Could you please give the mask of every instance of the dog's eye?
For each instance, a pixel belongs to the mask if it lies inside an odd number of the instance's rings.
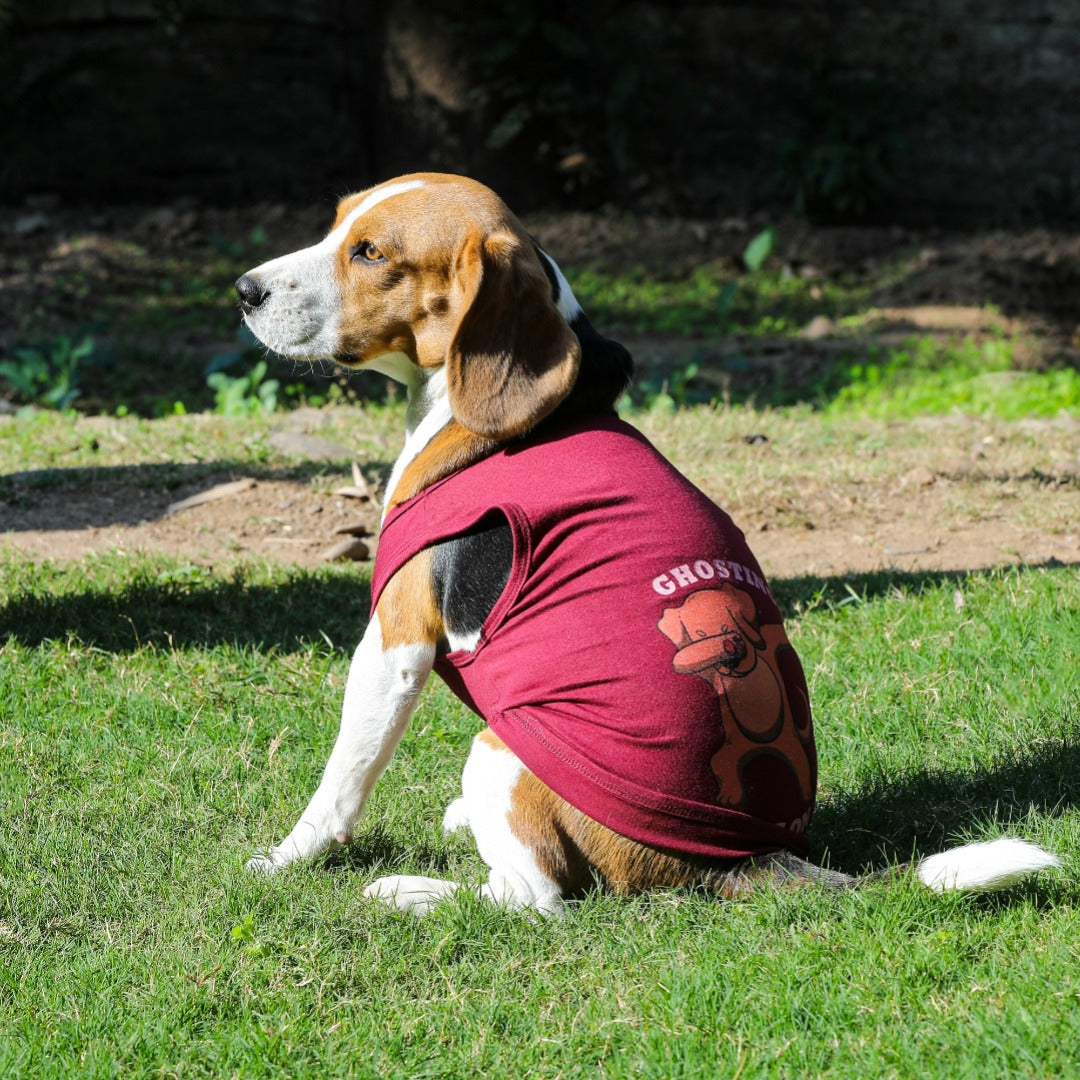
[[[370,263],[376,263],[386,261],[386,258],[377,246],[373,243],[369,241],[363,241],[352,247],[351,256],[354,261],[358,261]]]

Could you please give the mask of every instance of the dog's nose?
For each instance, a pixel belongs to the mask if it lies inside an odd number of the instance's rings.
[[[238,295],[241,306],[244,310],[250,312],[263,304],[270,294],[260,281],[253,274],[244,274],[235,282],[234,287]]]

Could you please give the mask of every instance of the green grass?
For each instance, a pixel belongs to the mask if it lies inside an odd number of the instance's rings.
[[[442,687],[433,684],[349,851],[269,882],[243,872],[246,856],[285,834],[313,789],[334,737],[349,656],[367,612],[367,578],[355,568],[209,567],[128,554],[41,565],[9,550],[0,555],[0,1076],[263,1076],[1038,1076],[1074,1074],[1080,1035],[1078,872],[1080,773],[1080,578],[1074,565],[977,573],[880,574],[773,581],[813,689],[821,755],[821,800],[812,833],[815,856],[849,872],[881,867],[964,840],[1019,833],[1063,853],[1065,869],[995,898],[931,897],[907,881],[836,896],[810,890],[732,905],[674,892],[621,901],[596,891],[560,922],[537,923],[460,896],[420,922],[363,901],[362,886],[384,872],[427,873],[479,883],[484,867],[466,839],[442,837],[437,821],[454,794],[475,721]],[[681,409],[720,392],[687,365],[646,370],[639,395],[641,427],[728,507],[767,522],[779,507],[796,522],[840,491],[871,505],[917,465],[954,478],[954,520],[1000,520],[999,476],[1010,480],[1012,503],[1057,534],[1075,531],[1074,433],[1060,420],[1021,426],[1011,418],[1080,413],[1076,372],[1018,372],[1013,339],[945,342],[927,337],[871,351],[857,339],[822,365],[764,371],[730,358],[731,399],[776,407]],[[158,413],[209,406],[205,377],[210,348],[239,348],[227,285],[263,242],[252,236],[241,251],[220,243],[197,268],[180,259],[154,275],[144,248],[118,252],[131,280],[97,311],[94,281],[62,281],[39,329],[48,341],[61,312],[77,306],[97,346],[76,405],[87,411]],[[277,418],[192,415],[153,420],[31,412],[0,422],[0,474],[0,501],[38,503],[101,483],[166,487],[235,470],[329,484],[336,470],[283,461],[265,441]],[[587,271],[572,281],[597,325],[617,333],[791,335],[818,313],[839,321],[866,311],[869,284],[807,283],[769,271],[740,278],[708,267],[678,283]],[[400,441],[401,404],[327,411],[319,434],[359,449],[378,473]],[[986,417],[975,427],[923,418],[959,412]],[[969,460],[976,435],[988,456]]]
[[[576,296],[595,324],[613,333],[628,332],[690,336],[721,336],[733,333],[759,335],[796,333],[817,314],[833,318],[855,314],[867,307],[869,288],[831,281],[811,282],[773,270],[737,275],[721,266],[705,264],[684,276],[667,280],[634,268],[617,273],[595,269],[567,269],[566,274]]]
[[[1070,367],[1039,372],[1015,370],[1012,343],[1001,339],[977,343],[969,338],[946,346],[926,337],[913,338],[900,349],[872,349],[863,361],[839,366],[827,376],[827,385],[836,389],[824,409],[831,414],[859,413],[864,415],[897,419],[954,412],[979,416],[992,415],[1006,419],[1080,413],[1080,372]]]
[[[766,370],[740,354],[723,358],[714,371],[699,357],[681,368],[666,362],[640,362],[634,384],[624,398],[623,408],[640,411],[657,409],[670,412],[687,405],[714,402],[751,404],[758,408],[791,408],[807,403],[830,418],[868,417],[890,420],[954,414],[1008,419],[1080,415],[1080,372],[1068,366],[1037,371],[1016,369],[1014,343],[1004,340],[974,341],[971,337],[945,343],[929,335],[908,339],[902,347],[862,347],[856,342],[822,362]]]
[[[431,687],[351,849],[321,867],[298,869],[272,881],[248,876],[241,867],[250,850],[283,835],[312,789],[333,739],[350,649],[361,628],[367,588],[355,570],[294,571],[244,565],[221,575],[171,562],[119,555],[62,566],[36,566],[10,554],[0,565],[0,1068],[4,1076],[475,1076],[1069,1076],[1080,1036],[1078,879],[1075,859],[1080,833],[1080,581],[1074,568],[774,582],[816,698],[823,796],[813,832],[816,855],[846,870],[882,866],[957,840],[1019,832],[1064,853],[1066,869],[992,899],[931,896],[907,882],[835,896],[812,890],[734,905],[670,892],[627,901],[595,892],[560,922],[535,923],[461,896],[421,922],[363,901],[362,886],[382,872],[419,872],[481,881],[482,865],[466,839],[442,837],[436,823],[456,783],[475,721],[440,686]]]
[[[646,353],[638,356],[638,372],[625,404],[640,409],[677,407],[719,399],[768,407],[786,407],[806,402],[830,414],[902,417],[955,413],[1008,418],[1080,414],[1080,372],[1070,366],[1021,371],[1017,361],[1017,340],[1003,334],[986,340],[958,335],[948,341],[932,335],[914,335],[901,345],[881,345],[860,335],[872,313],[872,283],[829,280],[814,283],[769,270],[740,276],[708,264],[680,278],[662,279],[634,269],[619,273],[588,269],[567,272],[575,293],[596,324],[617,337],[627,332],[703,342],[694,359],[681,367]],[[792,361],[766,367],[749,355],[731,353],[708,361],[707,340],[740,335],[751,343],[755,337],[792,338]],[[797,341],[798,333],[817,315],[834,320],[847,347],[816,356],[813,347]],[[880,271],[883,281],[899,270],[887,267]]]

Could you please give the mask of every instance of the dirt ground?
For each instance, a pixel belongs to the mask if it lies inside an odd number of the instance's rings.
[[[804,455],[798,447],[798,421],[759,446],[754,432],[699,434],[718,459],[702,465],[678,431],[672,445],[685,447],[676,459],[713,498],[729,507],[770,577],[829,576],[891,569],[907,572],[967,570],[1006,564],[1080,564],[1080,420],[1059,419],[1013,423],[973,421],[890,425],[879,433],[897,444],[882,451],[888,466],[879,469],[877,454],[841,466],[821,452]],[[239,559],[268,560],[313,568],[335,558],[370,559],[377,544],[380,493],[376,483],[358,489],[333,442],[318,435],[318,414],[310,409],[312,430],[304,433],[304,413],[291,415],[288,432],[273,431],[271,441],[287,436],[290,466],[221,475],[198,474],[166,486],[149,482],[139,469],[95,469],[89,482],[56,489],[34,486],[32,472],[7,477],[16,495],[0,505],[3,544],[33,557],[62,561],[111,550],[155,552],[217,567]],[[320,465],[320,482],[296,474],[298,460],[316,466],[319,455],[337,456],[338,465]],[[109,418],[79,420],[77,431],[108,441]],[[725,456],[742,472],[737,486],[725,483]],[[666,428],[663,420],[655,420],[654,440]],[[370,475],[371,460],[357,455]]]
[[[135,485],[96,486],[84,493],[66,493],[59,509],[51,500],[26,508],[4,508],[4,543],[35,557],[61,561],[116,549],[159,553],[216,565],[242,557],[284,562],[309,567],[324,564],[348,536],[337,531],[349,528],[366,534],[377,533],[376,506],[317,492],[304,482],[254,478],[246,489],[188,509],[166,513],[169,503],[184,496],[184,487],[165,496]],[[990,521],[977,514],[967,526],[949,523],[948,487],[930,484],[913,499],[910,492],[900,493],[870,514],[856,504],[844,515],[829,508],[820,526],[782,525],[759,529],[746,522],[749,539],[767,574],[774,577],[826,576],[891,568],[907,571],[976,569],[1008,563],[1039,564],[1051,561],[1080,565],[1080,519],[1075,532],[1053,532],[994,514]],[[364,543],[372,554],[377,541],[368,534]],[[834,505],[843,494],[834,490],[828,502]],[[993,493],[987,491],[986,509],[992,509]]]
[[[996,470],[976,461],[986,454],[969,448],[998,438],[975,423],[962,439],[967,464],[929,455],[875,486],[858,477],[804,490],[794,515],[751,502],[740,519],[768,575],[831,575],[893,567],[907,571],[974,569],[1008,562],[1080,564],[1080,422],[1061,421],[1046,427],[1045,439],[1056,448],[1053,471],[1022,464]],[[1032,341],[1030,364],[1080,361],[1080,237],[1035,230],[1020,233],[920,234],[898,229],[818,229],[792,221],[779,228],[783,265],[798,276],[880,279],[881,264],[909,252],[907,271],[878,285],[871,301],[884,312],[884,333],[912,330],[945,334],[1017,331]],[[350,535],[377,532],[378,492],[363,500],[270,471],[228,477],[234,486],[199,504],[176,509],[174,504],[221,484],[221,478],[191,479],[168,491],[118,475],[52,497],[29,490],[0,507],[0,542],[39,558],[64,560],[115,548],[159,552],[214,564],[240,557],[276,560],[304,566],[321,565]],[[20,337],[21,314],[46,302],[59,276],[78,274],[86,308],[116,273],[117,243],[196,246],[212,235],[246,236],[257,226],[266,226],[272,254],[312,240],[326,223],[325,207],[293,213],[274,206],[222,213],[189,206],[133,211],[103,209],[81,223],[73,211],[49,206],[0,211],[0,309],[0,350]],[[540,241],[565,263],[664,265],[672,274],[703,260],[735,259],[760,223],[752,221],[682,222],[577,214],[530,221]],[[808,327],[803,340],[771,347],[803,350],[809,363],[829,347],[829,327]],[[678,360],[685,341],[628,342]],[[1056,507],[1049,524],[1040,524],[1043,501]],[[88,430],[110,424],[97,417],[78,421]]]
[[[80,525],[79,504],[67,508],[64,522],[55,528],[42,528],[41,514],[16,514],[5,542],[40,559],[65,560],[114,549],[154,552],[217,565],[242,556],[310,567],[324,564],[343,538],[334,533],[339,526],[374,525],[374,515],[361,515],[296,483],[259,481],[245,495],[166,517],[150,517],[137,524]],[[865,528],[856,514],[815,529],[780,527],[748,537],[768,577],[831,576],[893,568],[907,572],[976,569],[1007,564],[1041,564],[1052,562],[1080,565],[1080,533],[1057,534],[1014,522],[973,522],[967,529],[925,524],[935,520],[934,498],[921,502],[919,514],[903,513],[886,526]],[[129,502],[131,493],[118,489],[105,499]],[[374,540],[366,541],[369,552],[374,552]]]

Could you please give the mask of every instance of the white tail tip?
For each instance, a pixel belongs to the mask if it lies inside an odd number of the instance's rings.
[[[917,874],[920,881],[934,891],[990,891],[1006,887],[1035,872],[1061,866],[1059,857],[1033,843],[1015,838],[1003,838],[997,840],[966,845],[928,857],[917,865]]]

